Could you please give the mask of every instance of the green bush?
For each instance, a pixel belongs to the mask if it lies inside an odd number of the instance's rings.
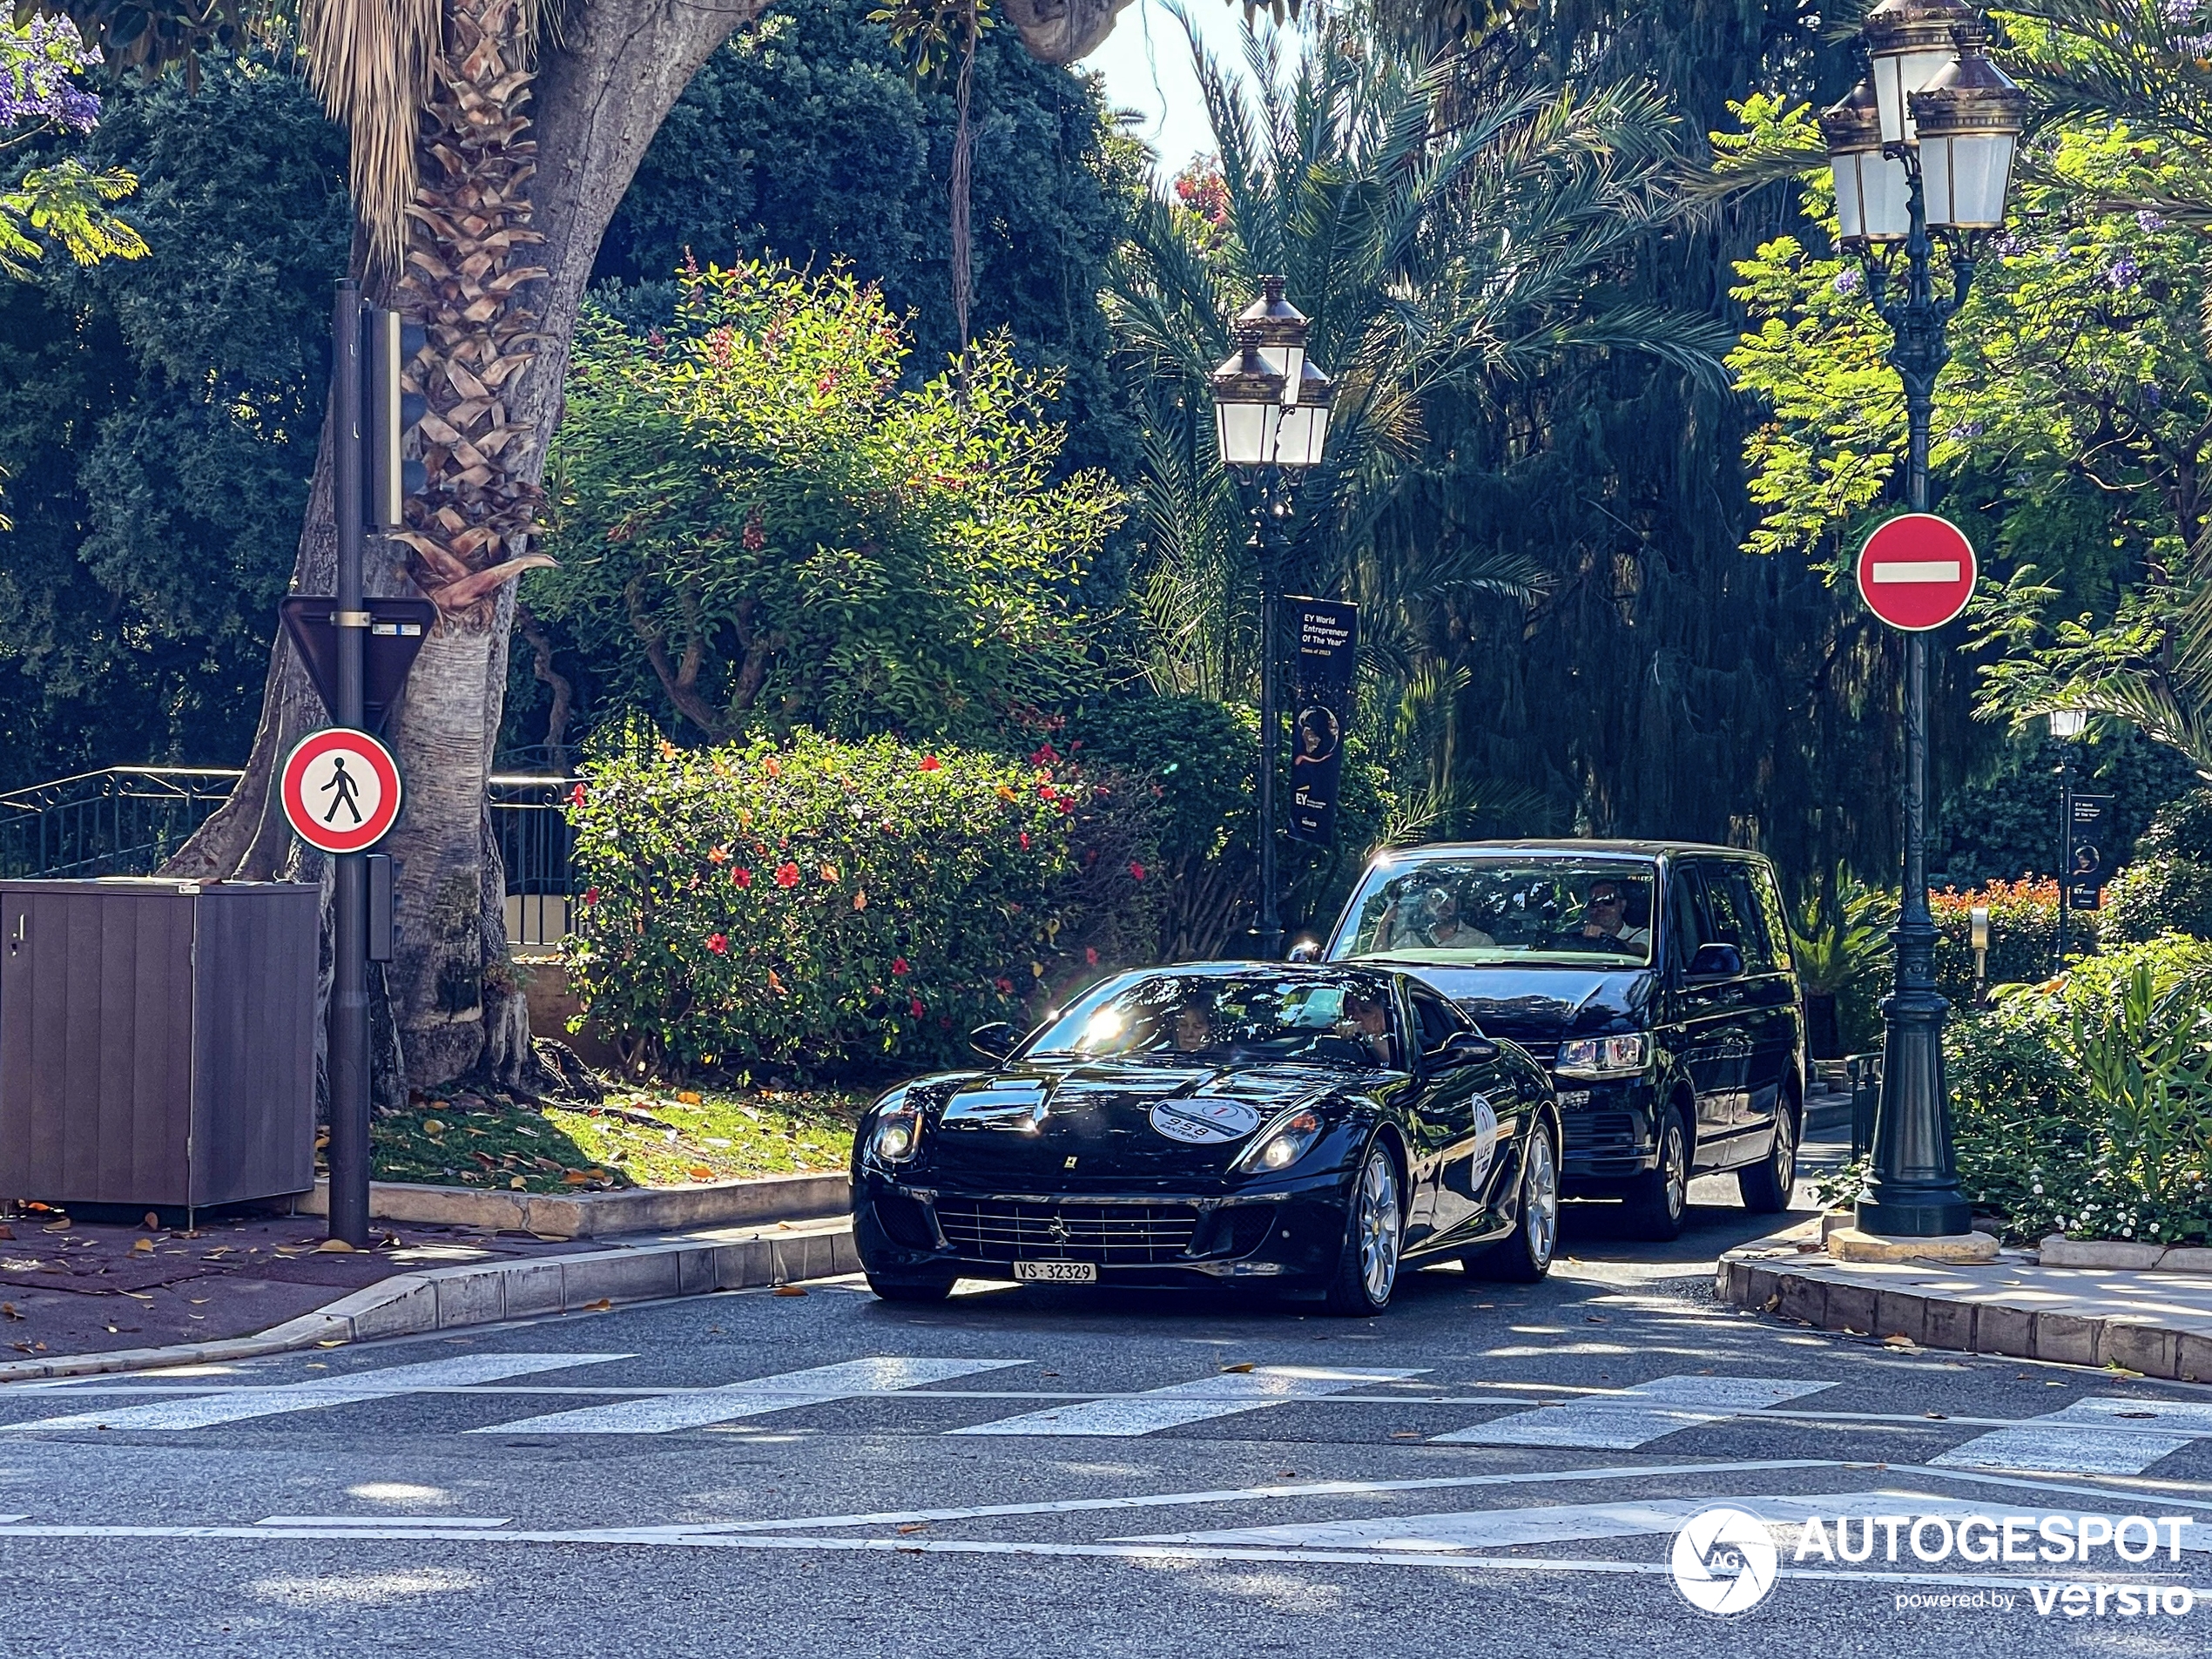
[[[1939,933],[1937,951],[1938,986],[1956,1009],[1973,1006],[1975,983],[1971,934],[1971,909],[1986,904],[1990,912],[1990,944],[1985,979],[1989,987],[2047,981],[2056,967],[2059,888],[2054,880],[2047,879],[1991,882],[1986,887],[1965,892],[1949,889],[1930,894],[1932,911]],[[2068,921],[2068,960],[2087,955],[2099,948],[2100,912],[2074,911]]]
[[[2105,927],[2115,940],[2141,941],[2168,932],[2179,932],[2200,938],[2212,938],[2212,864],[2186,856],[2163,855],[2138,859],[2116,873],[2106,888]]]
[[[2006,1216],[2008,1235],[2032,1238],[2049,1232],[2173,1243],[2212,1239],[2212,945],[2174,934],[2077,962],[2060,982],[2006,989],[1988,1009],[1952,1021],[1946,1042],[1960,1177],[1970,1198]]]
[[[1157,884],[1143,793],[1111,773],[1075,774],[1043,750],[1028,764],[947,748],[927,752],[883,738],[843,745],[801,730],[785,747],[762,741],[686,752],[636,727],[588,761],[570,810],[583,893],[569,947],[570,972],[592,1020],[617,1033],[628,1061],[668,1075],[760,1061],[814,1069],[894,1058],[909,1066],[945,1062],[963,1052],[967,1031],[987,1020],[1021,1020],[1052,982],[1095,972],[1130,921],[1141,939]]]

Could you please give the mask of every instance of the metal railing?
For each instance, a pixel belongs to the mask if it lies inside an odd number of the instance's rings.
[[[64,879],[150,874],[228,799],[243,771],[234,768],[120,765],[0,794],[0,877]],[[566,934],[572,887],[573,833],[562,810],[577,779],[560,774],[496,773],[488,780],[488,806],[506,873],[506,920],[510,943],[518,949],[550,949]]]
[[[123,766],[103,769],[0,794],[0,876],[71,878],[150,873],[225,802],[242,773],[239,769],[160,766]]]

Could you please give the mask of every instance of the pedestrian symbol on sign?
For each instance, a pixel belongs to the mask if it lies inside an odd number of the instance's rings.
[[[401,789],[397,766],[383,745],[366,732],[347,728],[331,728],[311,734],[293,749],[281,772],[281,799],[287,819],[300,838],[322,851],[336,853],[363,852],[388,833],[400,811]]]

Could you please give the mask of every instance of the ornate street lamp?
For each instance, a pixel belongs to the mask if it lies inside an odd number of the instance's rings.
[[[1885,0],[1865,17],[1875,131],[1870,135],[1865,85],[1821,117],[1837,185],[1842,241],[1862,260],[1869,298],[1894,337],[1889,360],[1902,379],[1908,417],[1907,506],[1913,512],[1928,509],[1927,459],[1934,383],[1949,354],[1945,328],[1966,296],[1984,236],[2001,225],[2014,153],[2026,117],[2027,98],[1982,52],[1986,32],[1978,15],[1958,0]],[[1968,1232],[1972,1210],[1958,1182],[1940,1040],[1947,1003],[1935,988],[1935,929],[1927,900],[1925,833],[1927,766],[1927,635],[1908,633],[1905,687],[1904,871],[1893,994],[1886,1000],[1884,1063],[1868,1192],[1857,1206],[1857,1228],[1865,1234],[1925,1239]],[[1939,240],[1949,257],[1949,293],[1936,292],[1934,257]],[[1905,182],[1903,225],[1895,212],[1893,165]]]
[[[1211,376],[1220,458],[1252,489],[1252,546],[1261,579],[1261,729],[1257,809],[1259,894],[1258,914],[1251,934],[1255,958],[1278,957],[1283,936],[1277,897],[1274,793],[1279,719],[1276,667],[1277,603],[1279,568],[1298,481],[1324,458],[1333,389],[1330,379],[1305,356],[1309,320],[1285,299],[1283,277],[1263,277],[1263,297],[1241,314],[1231,330],[1235,348]]]
[[[2047,716],[2050,736],[2060,744],[2060,757],[2056,770],[2060,783],[2060,830],[2057,862],[2059,889],[2054,974],[2064,974],[2068,945],[2069,900],[2073,853],[2072,772],[2075,745],[2085,734],[2088,715],[2082,710],[2052,710]]]

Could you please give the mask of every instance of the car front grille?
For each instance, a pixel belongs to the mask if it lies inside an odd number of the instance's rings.
[[[1562,1113],[1565,1146],[1571,1150],[1612,1145],[1628,1145],[1635,1141],[1637,1131],[1637,1115],[1625,1110]]]
[[[1560,1044],[1557,1041],[1543,1042],[1514,1039],[1538,1064],[1548,1070],[1554,1066]]]
[[[941,1197],[935,1206],[939,1225],[949,1243],[968,1259],[995,1262],[1031,1261],[1089,1262],[1103,1265],[1138,1265],[1185,1259],[1199,1214],[1195,1206],[1178,1204],[1022,1204],[1006,1201]]]

